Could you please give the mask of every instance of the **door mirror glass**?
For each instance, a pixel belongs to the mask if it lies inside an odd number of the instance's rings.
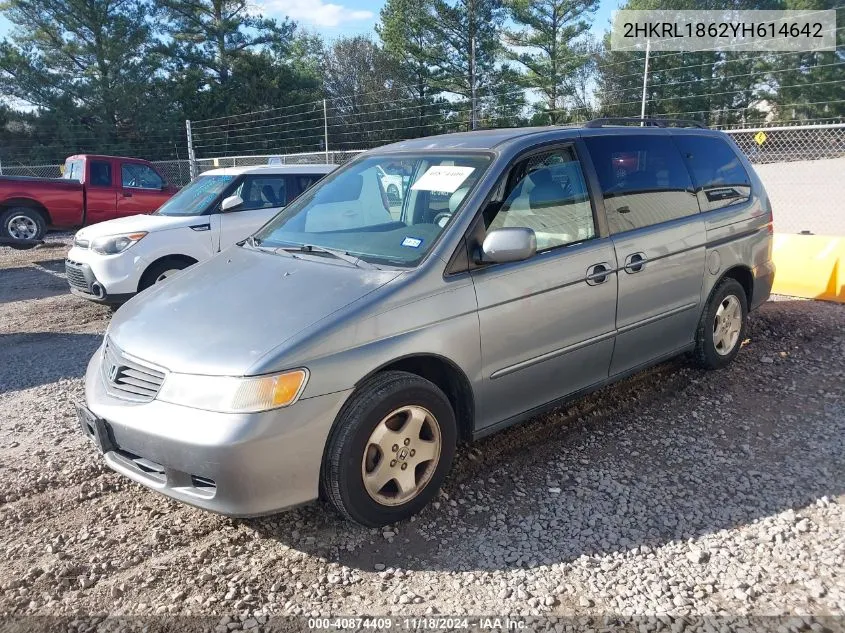
[[[242,206],[244,202],[240,196],[234,195],[226,198],[222,201],[221,206],[221,211],[226,212],[235,210]]]
[[[482,261],[492,263],[502,263],[526,260],[535,255],[537,250],[537,244],[535,232],[531,228],[519,227],[509,227],[494,230],[488,233],[482,245]]]

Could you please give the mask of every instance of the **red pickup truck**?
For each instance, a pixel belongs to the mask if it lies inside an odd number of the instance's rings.
[[[138,159],[86,154],[70,156],[66,159],[62,178],[46,178],[11,176],[0,176],[0,237],[9,240],[40,240],[48,227],[59,228],[72,228],[121,217],[152,212],[178,191],[178,187],[169,185],[153,165],[146,161]]]

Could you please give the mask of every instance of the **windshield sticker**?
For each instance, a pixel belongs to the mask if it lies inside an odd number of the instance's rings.
[[[466,179],[475,169],[474,167],[460,166],[445,166],[432,166],[414,183],[411,189],[416,190],[445,192],[450,193],[455,192]]]
[[[419,238],[411,237],[405,237],[401,245],[407,247],[415,248],[419,248],[423,243],[423,239]]]

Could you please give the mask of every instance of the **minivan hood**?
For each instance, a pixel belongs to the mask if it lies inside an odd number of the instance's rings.
[[[175,372],[214,375],[246,375],[259,359],[297,333],[384,285],[399,275],[400,271],[357,268],[345,262],[308,256],[294,258],[235,246],[200,264],[195,265],[136,296],[118,310],[112,320],[108,333],[115,345],[128,354]]]
[[[76,234],[78,238],[91,239],[119,234],[144,231],[151,232],[208,223],[208,216],[167,216],[140,214],[115,219],[97,223],[79,230]]]

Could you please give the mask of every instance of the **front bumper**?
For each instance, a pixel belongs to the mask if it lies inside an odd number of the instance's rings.
[[[133,296],[133,293],[117,294],[108,292],[105,286],[97,277],[91,267],[87,264],[73,260],[68,257],[65,261],[65,273],[72,294],[100,303],[111,304],[123,303]]]
[[[100,370],[102,353],[99,349],[89,363],[85,381],[86,404],[91,413],[102,421],[109,438],[104,455],[106,463],[114,470],[147,487],[186,503],[229,516],[255,516],[269,514],[317,499],[319,492],[319,477],[325,443],[334,420],[349,391],[304,399],[288,408],[253,414],[227,414],[204,411],[154,400],[142,404],[116,398],[107,393]]]
[[[144,257],[140,257],[129,249],[125,252],[114,255],[101,255],[90,250],[75,246],[70,249],[65,262],[67,276],[72,292],[88,299],[110,303],[124,301],[137,293],[140,276],[149,264]],[[106,298],[98,297],[94,287],[95,282],[101,286]]]

